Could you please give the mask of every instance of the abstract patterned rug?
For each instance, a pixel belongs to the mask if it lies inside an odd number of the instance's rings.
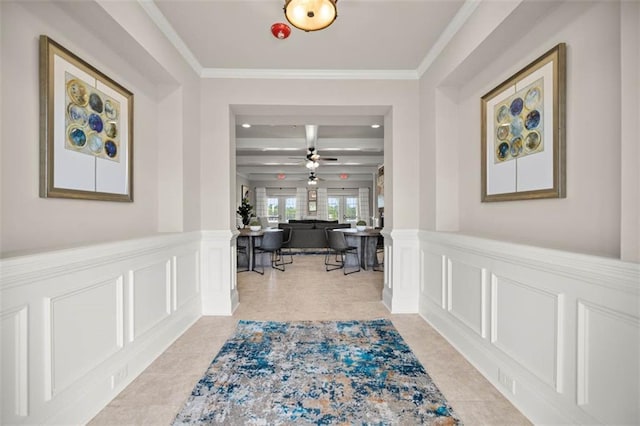
[[[461,423],[440,392],[390,321],[382,319],[372,321],[276,322],[240,321],[234,334],[224,345],[174,421],[174,425],[211,423],[265,425],[300,424],[407,424],[455,425]]]

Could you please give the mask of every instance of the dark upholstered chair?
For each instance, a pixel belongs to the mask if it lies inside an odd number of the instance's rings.
[[[236,250],[237,260],[240,256],[244,256],[246,259],[246,265],[247,263],[246,269],[241,269],[237,268],[237,272],[245,272],[249,271],[249,251],[248,246],[244,245],[245,244],[240,244],[239,240],[236,240]],[[237,264],[239,263],[238,261]]]
[[[330,271],[338,269],[343,269],[344,276],[346,275],[360,271],[360,262],[357,247],[348,245],[344,233],[340,231],[327,230],[326,234],[329,249],[325,257],[325,263],[326,271]],[[346,256],[351,255],[355,256],[357,266],[357,270],[349,272],[346,271],[345,260]],[[335,259],[334,261],[339,263],[331,263],[331,257],[335,255]]]
[[[270,263],[272,268],[282,271],[285,271],[284,262],[278,263],[279,260],[282,261],[281,251],[283,240],[283,231],[269,231],[264,233],[261,243],[259,247],[254,247],[254,266],[253,270],[261,274],[264,274],[264,265],[262,265],[262,270],[260,271],[256,269],[257,264],[259,263],[256,255],[264,253],[270,253]]]
[[[284,264],[289,264],[293,263],[293,260],[291,248],[291,243],[294,230],[290,227],[282,228],[283,240],[282,245],[281,256],[285,255],[284,254],[284,250],[287,249],[290,260],[286,261],[283,260]]]
[[[384,270],[384,237],[380,234],[377,238],[376,250],[375,254],[376,258],[376,262],[374,265],[373,270],[376,271],[383,272]],[[378,253],[383,253],[383,261],[381,262],[378,261]]]

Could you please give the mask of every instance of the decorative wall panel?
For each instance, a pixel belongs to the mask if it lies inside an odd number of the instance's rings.
[[[83,286],[78,290],[50,298],[44,310],[50,313],[45,318],[46,323],[45,332],[50,332],[50,337],[46,339],[51,344],[46,350],[48,354],[47,359],[51,375],[48,397],[52,397],[69,386],[93,368],[114,354],[123,347],[123,279],[121,275],[113,279],[95,284]]]
[[[201,315],[201,301],[198,293],[200,232],[130,240],[4,259],[0,260],[0,286],[2,346],[2,407],[0,424],[85,424],[141,372]]]
[[[556,374],[556,364],[559,357],[560,343],[558,339],[558,330],[562,328],[561,319],[562,304],[559,300],[560,296],[503,277],[492,275],[492,295],[491,340],[493,344],[554,389],[559,385]]]
[[[131,340],[137,338],[168,316],[171,312],[171,278],[170,261],[161,262],[137,270],[131,271],[129,277],[130,311],[133,314],[130,319],[132,321],[131,328]]]
[[[2,398],[3,416],[7,424],[18,422],[20,418],[28,415],[29,402],[28,397],[28,334],[28,308],[25,306],[0,313],[2,351],[2,361],[1,370],[3,386]]]
[[[422,280],[424,292],[433,302],[439,305],[444,309],[446,308],[445,292],[446,278],[446,268],[447,262],[444,256],[426,252],[424,255],[424,274],[430,277],[428,280]],[[429,288],[424,288],[426,285]]]
[[[637,343],[640,326],[640,320],[637,315],[630,315],[596,304],[579,301],[578,306],[577,390],[579,406],[603,424],[630,424],[630,419],[640,419],[640,347]]]
[[[177,288],[175,294],[176,303],[177,307],[181,307],[188,301],[199,294],[199,259],[200,253],[197,251],[191,253],[175,257],[175,272],[176,274],[175,281],[185,284]]]
[[[503,393],[535,424],[640,424],[640,362],[640,265],[611,259],[519,245],[456,234],[424,231],[420,233],[421,250],[431,268],[425,266],[421,277],[420,314],[465,356],[497,389]],[[436,271],[437,256],[447,259],[448,302],[445,309],[439,302],[441,277]],[[478,333],[479,317],[490,324],[487,334]],[[478,290],[487,281],[484,296]],[[479,311],[479,306],[487,306],[485,314]]]
[[[447,270],[448,295],[447,308],[453,316],[459,320],[476,333],[480,335],[484,335],[484,296],[485,282],[483,278],[484,273],[482,269],[475,266],[464,263],[458,260],[449,259]]]

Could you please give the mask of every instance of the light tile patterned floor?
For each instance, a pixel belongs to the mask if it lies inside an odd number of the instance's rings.
[[[89,425],[169,425],[220,348],[233,331],[239,319],[287,321],[390,318],[398,330],[466,425],[529,425],[529,421],[515,408],[443,338],[418,315],[391,315],[381,303],[383,273],[365,270],[345,277],[340,270],[325,273],[322,255],[294,256],[294,263],[284,272],[267,269],[264,276],[251,272],[238,273],[238,288],[240,295],[240,305],[232,317],[202,317],[159,357],[130,385],[91,421]]]

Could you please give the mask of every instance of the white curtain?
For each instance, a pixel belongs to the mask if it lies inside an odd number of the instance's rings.
[[[256,216],[260,218],[267,217],[267,203],[266,188],[256,188],[256,201],[255,212]]]
[[[328,220],[328,213],[327,192],[327,188],[317,188],[317,218],[320,220]]]
[[[364,220],[368,225],[372,225],[371,222],[371,217],[369,205],[369,188],[359,188],[358,192],[359,208],[359,215],[358,220]]]
[[[308,213],[307,212],[307,189],[303,187],[298,187],[296,190],[296,219],[302,219],[306,217]]]

